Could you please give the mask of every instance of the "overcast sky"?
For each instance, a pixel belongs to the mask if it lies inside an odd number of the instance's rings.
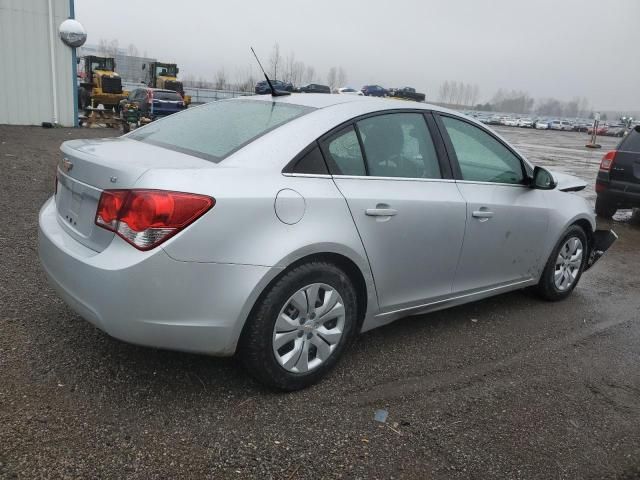
[[[481,101],[488,101],[498,88],[525,90],[534,98],[553,97],[565,100],[584,95],[596,110],[640,110],[640,0],[437,0],[356,1],[350,0],[293,1],[287,0],[247,0],[228,2],[198,0],[108,1],[76,0],[76,17],[88,31],[88,43],[97,44],[100,39],[117,39],[121,48],[133,43],[140,52],[163,61],[178,63],[182,75],[191,74],[211,79],[221,66],[232,79],[251,68],[258,72],[248,47],[253,46],[266,64],[275,41],[279,43],[283,57],[293,50],[297,59],[315,67],[324,82],[330,66],[342,66],[346,71],[349,85],[357,87],[370,83],[392,86],[410,85],[427,93],[427,98],[436,100],[441,83],[448,79],[479,85]]]

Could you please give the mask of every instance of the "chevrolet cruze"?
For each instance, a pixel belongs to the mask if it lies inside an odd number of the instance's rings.
[[[574,290],[583,271],[591,266],[616,238],[613,232],[597,230],[591,206],[574,192],[585,186],[579,179],[534,167],[498,135],[472,119],[429,105],[345,95],[296,94],[288,96],[258,96],[210,103],[163,119],[119,138],[68,141],[62,144],[54,196],[45,203],[39,215],[39,251],[43,268],[60,296],[82,317],[114,337],[140,345],[217,355],[238,354],[251,374],[272,387],[289,390],[305,387],[329,372],[355,335],[408,315],[426,313],[532,285],[546,300],[562,300]]]

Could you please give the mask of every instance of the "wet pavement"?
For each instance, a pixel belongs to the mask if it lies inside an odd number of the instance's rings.
[[[36,251],[37,210],[52,192],[54,167],[62,139],[113,134],[110,130],[53,130],[0,126],[0,214],[3,221],[0,245],[0,478],[259,478],[292,479],[342,478],[533,479],[640,478],[640,222],[624,211],[611,223],[621,237],[604,259],[587,273],[570,299],[557,303],[543,302],[525,290],[445,311],[406,319],[362,335],[326,380],[304,391],[284,395],[267,391],[248,378],[234,359],[219,359],[136,347],[112,339],[79,318],[48,287],[39,266]],[[585,178],[592,184],[600,157],[616,140],[602,139],[603,151],[593,152],[584,149],[586,134],[532,131],[506,127],[498,129],[535,162]],[[389,412],[384,424],[373,419],[378,409]],[[591,189],[581,193],[593,198]]]

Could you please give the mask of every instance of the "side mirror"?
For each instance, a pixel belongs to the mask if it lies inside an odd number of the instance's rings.
[[[556,188],[557,184],[556,180],[551,173],[546,169],[542,167],[537,166],[534,168],[533,177],[531,183],[531,187],[536,189],[547,190],[552,190]]]

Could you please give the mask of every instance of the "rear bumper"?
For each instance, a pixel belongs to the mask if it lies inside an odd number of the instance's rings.
[[[596,187],[597,195],[606,201],[614,203],[620,206],[629,208],[640,206],[640,184],[615,180],[611,180],[608,173],[599,171],[596,181]]]
[[[50,199],[42,208],[39,218],[39,252],[41,263],[52,286],[71,308],[83,318],[115,338],[140,345],[216,355],[230,355],[234,352],[243,324],[264,281],[272,269],[261,266],[174,261],[161,247],[145,253],[138,251],[116,236],[105,250],[99,253],[85,247],[67,234],[58,223],[54,202]]]
[[[616,233],[612,230],[596,230],[593,235],[593,243],[585,270],[587,270],[593,266],[606,252],[617,239],[618,237]]]

